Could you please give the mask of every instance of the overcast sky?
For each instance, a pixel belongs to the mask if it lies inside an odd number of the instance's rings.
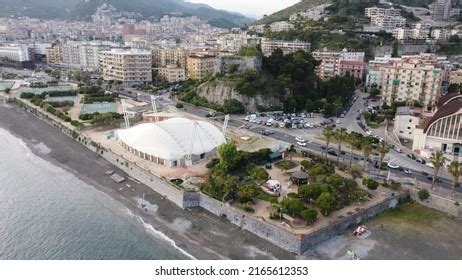
[[[260,17],[265,14],[270,14],[277,11],[294,4],[301,0],[188,0],[186,1],[197,3],[204,3],[218,9],[222,9],[230,11],[237,12],[247,15],[256,16]]]

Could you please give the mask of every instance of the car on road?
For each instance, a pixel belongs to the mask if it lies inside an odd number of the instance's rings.
[[[429,174],[427,172],[423,171],[420,173],[424,176],[428,176]]]
[[[307,143],[305,142],[297,142],[298,147],[299,146],[306,147],[307,145]]]
[[[412,171],[410,169],[406,169],[403,171],[407,174],[412,174]]]
[[[407,154],[407,157],[413,160],[416,160],[416,156],[413,154]]]
[[[298,142],[305,142],[305,140],[299,137],[295,137],[295,140]]]
[[[321,148],[322,150],[326,150],[327,146],[325,145],[321,145]]]
[[[417,158],[416,161],[417,162],[421,164],[426,164],[426,161],[425,160],[421,158]]]
[[[427,174],[427,178],[429,181],[433,181],[433,175],[429,174],[428,176]],[[441,182],[441,178],[437,177],[435,178],[435,182],[440,183]]]
[[[403,152],[402,149],[394,145],[392,147],[393,150],[399,153],[402,153]]]
[[[399,169],[400,167],[400,166],[391,162],[390,161],[387,165],[389,168],[394,169]]]
[[[332,148],[329,148],[327,152],[329,155],[338,156],[338,154],[336,150]]]

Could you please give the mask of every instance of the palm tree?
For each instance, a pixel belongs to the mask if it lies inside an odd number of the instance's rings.
[[[338,142],[338,147],[337,162],[338,165],[339,161],[340,155],[341,153],[341,149],[343,142],[347,140],[348,134],[346,129],[344,128],[340,128],[335,131],[335,138]]]
[[[432,154],[430,158],[430,162],[433,166],[434,170],[433,174],[433,178],[431,188],[432,191],[436,182],[437,176],[439,172],[441,167],[443,167],[447,159],[445,158],[444,154],[440,151],[437,152]]]
[[[390,151],[390,148],[388,144],[384,141],[380,141],[379,145],[378,146],[378,150],[380,157],[379,174],[382,167],[384,158],[386,154]]]
[[[361,147],[364,157],[364,162],[363,171],[367,170],[366,169],[366,165],[368,161],[370,154],[372,151],[372,146],[370,142],[365,141],[365,142],[362,143]]]
[[[348,141],[350,145],[350,154],[351,152],[350,159],[350,164],[349,162],[350,167],[352,166],[352,162],[354,149],[360,145],[361,144],[359,139],[357,135],[353,133],[350,133],[348,137]]]
[[[332,127],[328,127],[323,129],[322,134],[325,138],[326,143],[325,160],[327,163],[327,158],[329,146],[331,140],[334,135],[334,132]]]
[[[452,175],[453,179],[453,183],[451,191],[451,195],[453,194],[454,190],[455,187],[458,186],[459,182],[459,178],[462,174],[462,166],[459,161],[453,161],[449,164],[448,168],[448,172]]]

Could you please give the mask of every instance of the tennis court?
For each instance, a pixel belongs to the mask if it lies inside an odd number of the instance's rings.
[[[75,102],[76,96],[57,96],[53,97],[48,97],[47,100],[51,102],[59,102],[70,101]]]
[[[0,91],[4,91],[6,88],[10,88],[11,89],[14,84],[14,82],[8,81],[0,81]]]
[[[22,88],[19,92],[19,93],[28,92],[33,93],[36,95],[40,94],[47,91],[67,91],[72,90],[74,89],[70,86],[49,86],[51,87],[39,88]]]
[[[117,103],[111,102],[113,103],[105,102],[103,103],[98,103],[86,104],[82,105],[82,108],[80,114],[92,114],[97,112],[100,113],[117,112]]]

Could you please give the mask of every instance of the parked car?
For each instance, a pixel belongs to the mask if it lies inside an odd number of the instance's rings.
[[[407,154],[407,157],[413,159],[411,160],[416,160],[416,156],[413,154]]]
[[[391,162],[390,161],[387,165],[389,168],[394,169],[399,169],[400,167],[400,166]]]
[[[327,152],[329,155],[338,156],[338,154],[336,150],[332,148],[329,148]]]
[[[426,161],[425,160],[421,158],[417,158],[416,161],[417,162],[421,164],[426,164]]]
[[[304,147],[308,146],[307,145],[307,143],[305,142],[297,142],[297,145]]]

